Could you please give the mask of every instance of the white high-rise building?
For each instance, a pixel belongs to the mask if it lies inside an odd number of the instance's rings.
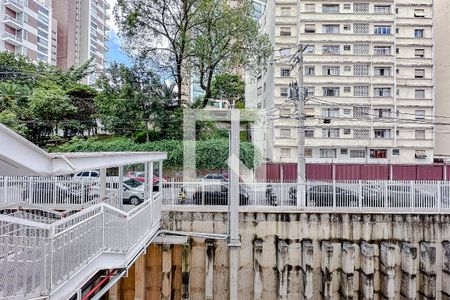
[[[433,0],[394,0],[324,1],[320,0],[281,1],[269,0],[264,14],[260,20],[262,26],[273,42],[275,50],[273,61],[259,77],[248,81],[247,90],[248,107],[264,108],[268,116],[264,124],[260,124],[259,128],[264,127],[266,132],[259,135],[265,157],[268,161],[281,162],[297,162],[297,112],[292,102],[287,102],[289,84],[297,80],[297,66],[293,70],[289,62],[300,44],[304,46],[304,84],[306,96],[306,144],[305,155],[308,162],[385,163],[429,163],[433,161],[434,134],[433,122],[434,99]]]

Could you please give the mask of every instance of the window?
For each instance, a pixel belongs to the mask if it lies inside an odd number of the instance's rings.
[[[416,89],[415,92],[415,99],[424,99],[425,97],[425,90],[421,89]]]
[[[312,148],[305,148],[305,150],[304,155],[305,153],[305,158],[311,158],[312,156]]]
[[[370,149],[370,158],[378,159],[382,159],[387,157],[387,150],[385,149]]]
[[[396,34],[399,34],[400,32],[400,28],[396,28]]]
[[[324,33],[336,34],[339,33],[339,25],[323,25],[322,30],[323,34]]]
[[[315,4],[305,4],[305,12],[315,12]]]
[[[369,34],[369,24],[367,23],[357,23],[355,24],[354,25],[354,33],[357,34]]]
[[[280,155],[283,159],[284,156],[284,158],[288,158],[291,157],[291,148],[281,148],[280,151]]]
[[[346,135],[350,135],[351,133],[351,129],[346,128],[344,129],[343,130],[343,134]]]
[[[399,48],[396,48],[396,54],[399,54],[400,52]]]
[[[287,68],[282,68],[280,72],[281,77],[290,77],[290,72],[291,70]]]
[[[351,4],[344,4],[343,6],[344,10],[350,10],[351,8]]]
[[[291,8],[289,7],[281,7],[281,16],[290,16],[291,14]]]
[[[399,156],[400,154],[400,149],[392,149],[392,155],[395,156]]]
[[[369,13],[369,3],[354,3],[354,13],[363,13],[361,14]]]
[[[351,25],[349,24],[344,24],[343,26],[343,30],[346,31],[350,31],[351,29]]]
[[[374,46],[374,55],[391,55],[391,47],[389,46]]]
[[[322,53],[326,55],[331,54],[339,54],[340,52],[340,46],[337,45],[327,46],[324,45],[322,48]]]
[[[414,17],[419,18],[424,18],[425,16],[425,10],[423,9],[414,9]]]
[[[391,33],[391,26],[387,25],[375,25],[374,28],[374,34],[377,35],[390,35]]]
[[[314,136],[314,130],[312,129],[306,129],[305,132],[305,137],[308,138],[313,138]]]
[[[386,139],[390,138],[390,134],[391,130],[389,129],[374,129],[374,138],[377,139]]]
[[[391,109],[379,108],[381,109],[374,109],[374,113],[376,117],[381,118],[390,118],[391,114]]]
[[[374,88],[374,97],[390,97],[391,95],[391,88]]]
[[[323,71],[322,69],[323,74],[321,75],[328,76],[339,76],[340,74],[340,67],[338,66],[323,66]]]
[[[288,89],[287,87],[283,87],[281,88],[280,89],[280,96],[283,97],[288,97]]]
[[[368,118],[369,114],[369,107],[367,106],[358,106],[353,108],[353,117],[356,118],[360,118],[360,119],[364,118]]]
[[[387,77],[391,76],[391,68],[389,67],[374,67],[374,76],[382,76]]]
[[[339,108],[322,108],[322,116],[325,117],[338,117],[339,115]]]
[[[322,129],[322,137],[325,138],[339,138],[339,132],[340,130],[336,128],[328,129],[329,128],[324,129],[326,128]]]
[[[344,93],[351,93],[351,87],[344,87]]]
[[[351,51],[351,46],[349,45],[344,45],[344,51]]]
[[[280,36],[291,36],[291,27],[280,27]]]
[[[339,13],[339,4],[323,4],[322,7],[322,13]]]
[[[340,96],[339,95],[339,87],[324,87],[323,90],[323,96],[334,97]]]
[[[346,115],[350,115],[351,113],[351,109],[343,109],[343,114]]]
[[[353,71],[354,69],[354,75],[357,76],[368,76],[369,74],[369,65],[354,65]]]
[[[397,129],[396,132],[396,136],[400,136],[400,130]]]
[[[369,130],[363,129],[357,129],[353,130],[353,137],[356,139],[368,139],[369,137]]]
[[[315,67],[313,66],[306,66],[305,69],[305,73],[304,71],[305,75],[307,75],[311,76],[315,75]]]
[[[365,158],[366,154],[366,151],[364,150],[350,150],[350,158]]]
[[[290,110],[289,108],[282,108],[280,112],[280,114],[282,117],[285,116],[289,116],[291,111]]]
[[[414,34],[415,38],[423,38],[424,36],[424,29],[415,29]]]
[[[315,91],[314,87],[306,87],[305,90],[305,96],[314,96],[315,93],[313,92]]]
[[[415,69],[415,78],[424,78],[425,76],[425,70],[423,69]]]
[[[369,44],[354,44],[353,49],[353,53],[356,55],[368,55],[369,53]]]
[[[354,96],[357,97],[368,97],[369,95],[369,86],[354,86],[353,91],[354,89]]]
[[[415,150],[415,158],[418,159],[425,159],[427,157],[426,152],[425,150]]]
[[[418,140],[424,140],[425,138],[425,130],[415,130],[415,139]]]
[[[316,29],[315,24],[305,24],[304,32],[307,33],[315,33],[316,31]]]
[[[280,129],[280,136],[283,138],[291,138],[291,129]]]
[[[421,120],[425,119],[425,110],[415,110],[415,119],[417,120]]]
[[[391,12],[391,6],[389,5],[374,5],[374,13],[377,14],[390,14]]]
[[[304,50],[304,54],[314,54],[315,52],[315,46],[313,45],[310,45],[306,46]]]
[[[340,151],[340,154],[343,155],[348,155],[348,149],[344,148],[343,147]]]
[[[336,158],[336,149],[320,149],[320,157],[323,158]]]
[[[344,66],[344,71],[347,72],[351,72],[352,68],[351,70],[351,66]]]
[[[291,55],[291,48],[284,48],[280,49],[280,56],[287,56]]]
[[[425,51],[423,50],[425,49],[415,49],[415,57],[420,58],[424,58]]]

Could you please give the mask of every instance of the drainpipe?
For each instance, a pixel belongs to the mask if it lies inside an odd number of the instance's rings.
[[[66,156],[62,155],[55,155],[54,158],[57,159],[62,159],[72,170],[76,170],[76,167],[70,162]]]

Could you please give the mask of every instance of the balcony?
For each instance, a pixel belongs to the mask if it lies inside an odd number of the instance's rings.
[[[4,0],[3,2],[5,7],[7,7],[12,10],[16,12],[22,12],[23,10],[23,1],[21,0]]]
[[[22,43],[23,39],[21,35],[15,35],[8,32],[4,32],[3,35],[3,40],[8,42],[14,45],[18,46],[22,45]]]
[[[23,25],[23,23],[22,19],[18,19],[10,16],[9,15],[5,15],[4,18],[4,23],[9,26],[15,29],[21,29]]]

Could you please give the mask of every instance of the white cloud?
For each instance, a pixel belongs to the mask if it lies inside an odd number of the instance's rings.
[[[118,31],[118,27],[115,21],[114,15],[113,14],[113,10],[116,4],[117,0],[105,0],[110,4],[111,8],[109,11],[109,13],[111,17],[107,22],[111,29],[112,32],[113,30],[116,34]]]

